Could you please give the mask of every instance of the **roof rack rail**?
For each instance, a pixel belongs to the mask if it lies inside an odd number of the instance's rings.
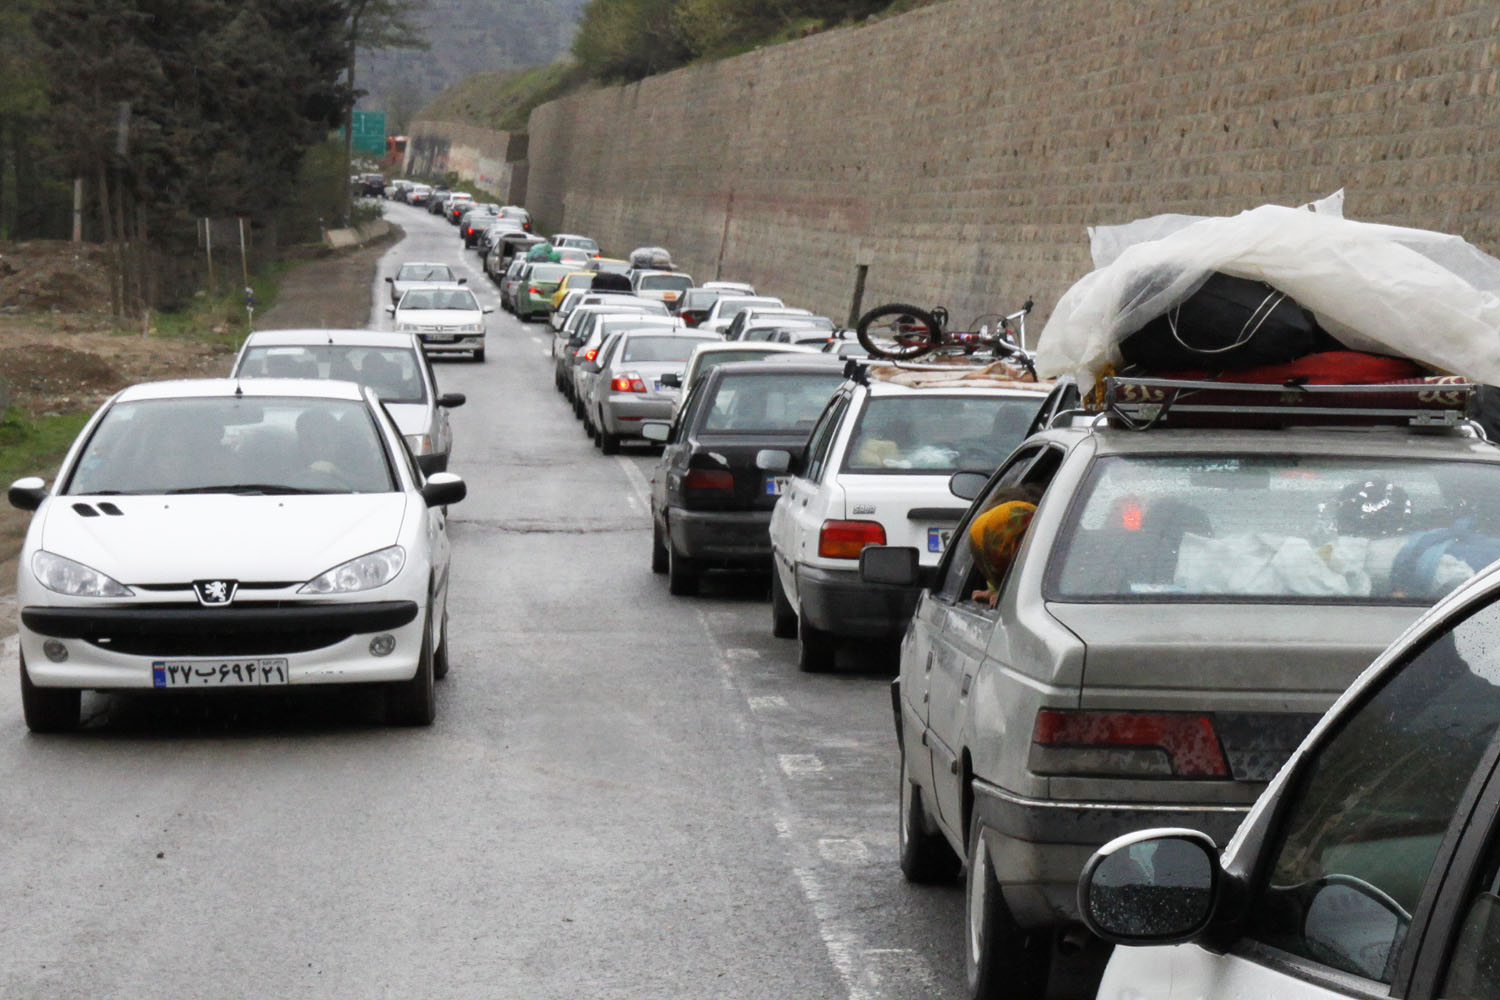
[[[1477,386],[1457,376],[1446,376],[1412,382],[1351,385],[1258,384],[1217,381],[1192,381],[1111,376],[1104,379],[1104,412],[1127,428],[1141,430],[1157,427],[1194,428],[1277,428],[1293,426],[1373,426],[1458,427],[1466,420]]]

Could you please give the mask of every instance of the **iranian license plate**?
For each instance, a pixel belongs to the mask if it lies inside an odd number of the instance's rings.
[[[430,334],[425,337],[426,341],[434,343],[450,343],[457,339],[455,335],[449,334]]]
[[[789,480],[789,477],[767,477],[765,484],[766,495],[778,496],[783,493]]]
[[[946,550],[954,529],[933,527],[928,529],[927,538],[927,548],[930,553],[940,553]]]
[[[156,661],[152,663],[153,687],[158,688],[223,687],[284,685],[288,683],[286,658],[261,658],[238,660],[190,660]]]

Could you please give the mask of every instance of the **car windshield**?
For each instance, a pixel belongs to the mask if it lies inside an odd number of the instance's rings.
[[[415,265],[409,264],[401,267],[396,277],[396,281],[409,282],[427,281],[436,282],[450,282],[454,280],[453,272],[447,265]]]
[[[332,379],[350,381],[371,387],[385,403],[425,403],[428,397],[415,351],[409,348],[336,345],[250,346],[233,375],[241,377]]]
[[[623,362],[666,362],[685,363],[702,340],[691,337],[659,336],[638,336],[631,336],[625,343],[619,360]]]
[[[465,289],[414,289],[403,296],[399,307],[404,310],[439,310],[478,311],[479,307],[472,293]]]
[[[273,494],[390,492],[396,488],[379,432],[367,407],[360,401],[315,398],[247,396],[140,400],[113,404],[90,436],[64,491],[65,495],[213,493]]]
[[[534,282],[545,283],[556,283],[569,274],[574,273],[576,269],[570,264],[534,264],[529,279]]]
[[[1500,556],[1500,468],[1485,463],[1331,457],[1327,456],[1110,456],[1096,461],[1054,552],[1048,585],[1056,599],[1094,601],[1203,601],[1430,604]]]
[[[591,253],[599,251],[598,244],[592,239],[580,237],[567,237],[562,241],[561,245],[565,247],[576,248],[584,250]]]
[[[624,274],[629,270],[630,266],[628,261],[610,259],[594,258],[592,264],[595,270],[615,274]]]
[[[832,394],[843,381],[842,373],[800,373],[774,374],[727,374],[717,386],[702,423],[702,430],[723,433],[783,433],[810,430]]]
[[[861,474],[920,473],[949,475],[960,470],[993,470],[1023,438],[1042,401],[1041,393],[1025,397],[992,395],[931,395],[925,393],[870,399],[857,420],[847,451],[842,471]]]
[[[664,274],[660,275],[646,275],[641,278],[638,287],[642,290],[668,290],[683,291],[692,286],[692,278],[687,275]]]
[[[700,375],[722,364],[744,361],[757,361],[781,352],[751,348],[741,350],[732,350],[703,352],[697,361],[696,374]]]

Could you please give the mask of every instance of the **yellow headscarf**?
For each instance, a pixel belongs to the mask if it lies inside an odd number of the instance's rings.
[[[1021,542],[1036,509],[1036,505],[1022,501],[1011,501],[999,504],[976,517],[969,528],[969,543],[975,559],[991,589],[996,591],[1009,566],[1016,556]]]

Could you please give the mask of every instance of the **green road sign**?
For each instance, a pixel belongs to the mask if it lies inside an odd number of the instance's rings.
[[[386,113],[382,111],[354,111],[352,118],[353,142],[353,152],[364,153],[379,157],[385,155],[386,121]]]

